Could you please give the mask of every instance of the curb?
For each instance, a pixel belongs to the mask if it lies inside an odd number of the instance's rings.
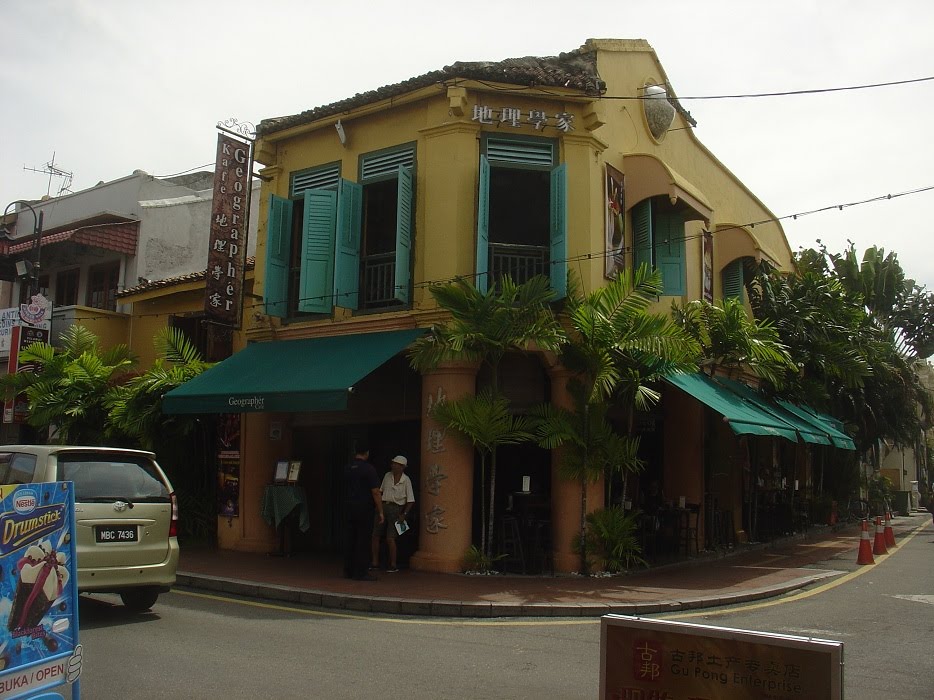
[[[276,602],[292,603],[341,611],[432,617],[463,618],[558,617],[578,618],[591,617],[598,618],[606,614],[637,615],[694,610],[748,602],[778,596],[807,586],[831,575],[823,573],[803,577],[775,586],[728,593],[716,591],[704,596],[635,603],[602,603],[583,601],[572,603],[505,603],[368,596],[269,584],[264,584],[238,579],[184,572],[178,572],[176,586],[180,587]]]

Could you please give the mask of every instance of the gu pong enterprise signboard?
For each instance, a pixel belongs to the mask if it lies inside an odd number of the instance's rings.
[[[54,699],[63,697],[50,689],[70,683],[72,700],[78,700],[82,653],[78,638],[78,604],[74,512],[74,489],[72,481],[56,483],[0,486],[0,700],[11,700],[15,698]]]
[[[601,620],[601,660],[600,699],[605,700],[815,700],[841,700],[843,689],[843,644],[839,642],[635,617],[608,615]]]

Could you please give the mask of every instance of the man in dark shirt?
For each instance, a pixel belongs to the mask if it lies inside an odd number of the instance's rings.
[[[370,559],[370,541],[374,525],[374,508],[380,524],[384,522],[379,478],[373,465],[368,462],[369,450],[365,445],[357,444],[354,460],[344,468],[345,520],[346,535],[345,548],[344,575],[355,580],[374,581],[375,577],[367,573]]]

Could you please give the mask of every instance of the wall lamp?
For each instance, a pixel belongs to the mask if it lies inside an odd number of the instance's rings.
[[[12,206],[18,205],[27,209],[31,212],[34,220],[34,227],[33,231],[34,239],[33,245],[34,255],[34,260],[21,260],[16,262],[16,270],[18,277],[30,277],[30,297],[38,293],[38,288],[40,269],[40,263],[41,241],[44,212],[40,211],[37,213],[30,203],[23,200],[15,200],[6,206],[3,215],[4,219]],[[3,228],[8,235],[10,234],[9,225]]]

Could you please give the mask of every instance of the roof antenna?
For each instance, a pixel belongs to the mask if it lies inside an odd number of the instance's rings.
[[[73,173],[62,169],[55,165],[55,152],[53,152],[52,159],[41,168],[34,168],[24,166],[24,170],[48,174],[49,180],[47,190],[47,195],[50,195],[51,189],[52,177],[58,177],[63,179],[56,196],[60,196],[72,192],[70,188],[73,178]]]

